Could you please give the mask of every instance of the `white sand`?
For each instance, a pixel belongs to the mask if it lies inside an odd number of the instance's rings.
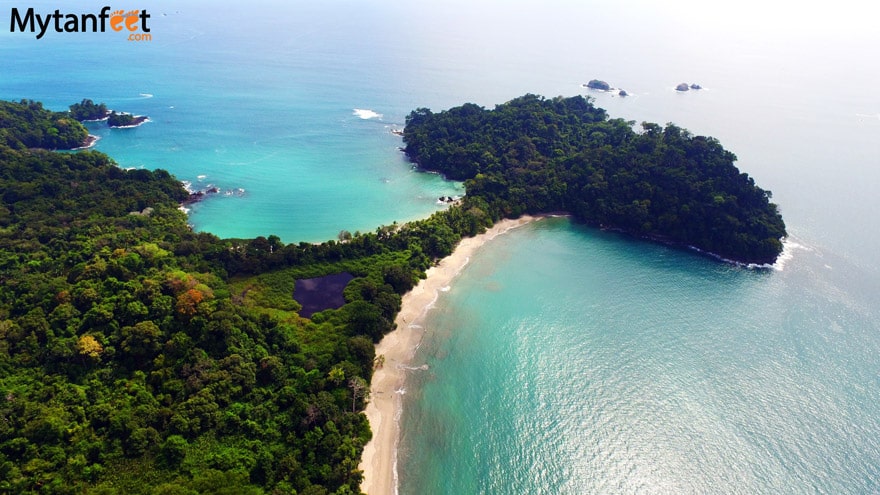
[[[399,439],[399,420],[401,412],[401,395],[397,391],[404,387],[405,373],[404,366],[408,366],[423,336],[422,326],[425,315],[435,300],[440,289],[449,285],[469,261],[474,252],[488,241],[503,233],[541,218],[532,216],[524,216],[515,220],[502,220],[484,233],[461,241],[452,254],[427,271],[427,277],[402,298],[402,307],[396,319],[397,329],[385,336],[376,347],[376,356],[385,355],[385,366],[374,372],[371,384],[371,398],[365,410],[374,436],[365,447],[359,468],[365,472],[361,490],[369,495],[397,495],[397,450]]]

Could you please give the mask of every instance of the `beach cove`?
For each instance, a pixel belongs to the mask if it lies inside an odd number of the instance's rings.
[[[405,393],[405,385],[407,370],[426,330],[423,321],[439,296],[468,264],[471,258],[484,244],[510,231],[538,220],[544,217],[527,215],[516,219],[504,219],[482,234],[462,240],[452,254],[441,260],[427,271],[426,278],[402,298],[402,307],[395,320],[396,329],[384,337],[376,347],[376,356],[384,356],[384,365],[374,372],[371,383],[371,398],[364,411],[370,423],[373,434],[372,440],[365,446],[359,468],[364,472],[363,491],[369,494],[386,494],[397,493],[398,476],[397,465],[397,451],[400,437],[401,395]]]

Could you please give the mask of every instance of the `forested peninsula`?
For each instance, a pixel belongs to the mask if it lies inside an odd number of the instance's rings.
[[[284,243],[276,236],[231,240],[192,231],[179,207],[189,196],[179,182],[164,170],[121,170],[110,157],[95,151],[68,153],[49,150],[77,148],[88,134],[68,113],[50,112],[34,101],[0,103],[0,493],[41,494],[359,494],[362,474],[357,468],[363,447],[372,435],[363,412],[373,371],[384,363],[373,345],[392,328],[402,298],[437,260],[449,255],[462,238],[477,235],[502,217],[563,209],[586,221],[690,244],[743,261],[773,261],[785,228],[768,195],[732,166],[733,157],[710,138],[693,137],[681,129],[646,124],[642,133],[633,132],[631,123],[609,119],[585,98],[547,100],[528,95],[489,111],[472,104],[436,114],[422,108],[409,115],[405,132],[408,154],[423,166],[466,181],[468,193],[462,200],[424,220],[378,227],[375,232],[340,232],[339,239],[320,244]],[[296,280],[350,273],[342,306],[301,317],[295,291]],[[721,249],[728,238],[747,248]]]
[[[86,130],[68,115],[49,111],[33,100],[16,103],[0,102],[0,448],[0,494],[357,494],[362,476],[357,469],[363,446],[372,437],[363,411],[376,358],[374,343],[391,329],[401,298],[435,260],[449,254],[462,235],[472,235],[491,221],[453,209],[411,224],[379,227],[376,232],[339,235],[345,242],[285,244],[276,236],[229,240],[192,231],[178,205],[190,195],[167,171],[122,170],[106,155],[93,151],[65,153],[48,150],[77,147]],[[301,318],[294,291],[296,280],[340,273],[354,275],[344,290],[345,305]]]
[[[471,103],[437,113],[424,108],[413,111],[407,118],[404,131],[405,153],[423,169],[440,172],[452,179],[465,181],[467,195],[480,197],[505,217],[562,210],[587,223],[677,245],[694,247],[736,262],[762,264],[773,263],[781,252],[785,226],[776,205],[770,202],[771,193],[756,186],[753,179],[735,167],[735,154],[725,150],[714,137],[695,136],[672,124],[642,123],[640,131],[634,130],[634,122],[608,118],[605,110],[595,107],[589,98],[581,96],[549,99],[527,94],[489,110]]]

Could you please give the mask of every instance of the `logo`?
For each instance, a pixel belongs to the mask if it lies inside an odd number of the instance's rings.
[[[113,10],[108,6],[104,6],[99,13],[91,14],[87,13],[79,14],[68,13],[63,15],[58,8],[53,13],[43,14],[36,13],[33,7],[29,8],[23,13],[17,8],[12,8],[10,22],[10,32],[23,32],[28,31],[35,34],[36,39],[41,39],[51,29],[58,33],[107,32],[107,26],[113,32],[121,32],[128,35],[128,41],[152,41],[152,36],[147,23],[151,16],[146,9],[139,9],[127,11],[123,9]]]

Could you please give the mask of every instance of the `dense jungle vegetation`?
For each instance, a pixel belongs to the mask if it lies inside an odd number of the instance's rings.
[[[0,143],[6,147],[15,149],[32,148],[40,148],[54,150],[59,149],[63,150],[77,148],[85,144],[88,133],[84,127],[68,112],[51,112],[43,108],[41,103],[27,100],[16,103],[0,101]]]
[[[110,111],[104,103],[96,104],[92,99],[84,99],[79,103],[70,104],[70,115],[78,121],[95,120],[102,119],[108,117]]]
[[[344,242],[285,244],[274,236],[239,241],[191,231],[177,205],[189,195],[167,171],[122,170],[107,156],[97,152],[59,153],[45,149],[78,145],[85,132],[77,122],[28,101],[0,106],[0,314],[0,493],[252,494],[265,493],[328,494],[358,493],[361,475],[357,468],[362,448],[371,435],[362,411],[374,365],[374,343],[391,328],[403,295],[435,259],[449,254],[462,235],[472,235],[492,221],[473,207],[470,214],[457,208],[411,224],[379,227],[375,233],[346,233]],[[302,319],[292,295],[295,279],[344,272],[356,275],[345,291],[347,305]]]
[[[585,222],[667,242],[694,247],[733,260],[748,263],[773,263],[781,251],[786,228],[769,191],[757,187],[753,179],[734,166],[735,156],[710,137],[694,136],[678,126],[643,123],[639,133],[632,128],[635,123],[609,117],[584,96],[548,99],[528,94],[489,110],[470,103],[437,113],[421,108],[409,114],[404,132],[407,155],[424,169],[441,172],[451,179],[464,180],[468,195],[480,196],[505,216],[562,210]]]

